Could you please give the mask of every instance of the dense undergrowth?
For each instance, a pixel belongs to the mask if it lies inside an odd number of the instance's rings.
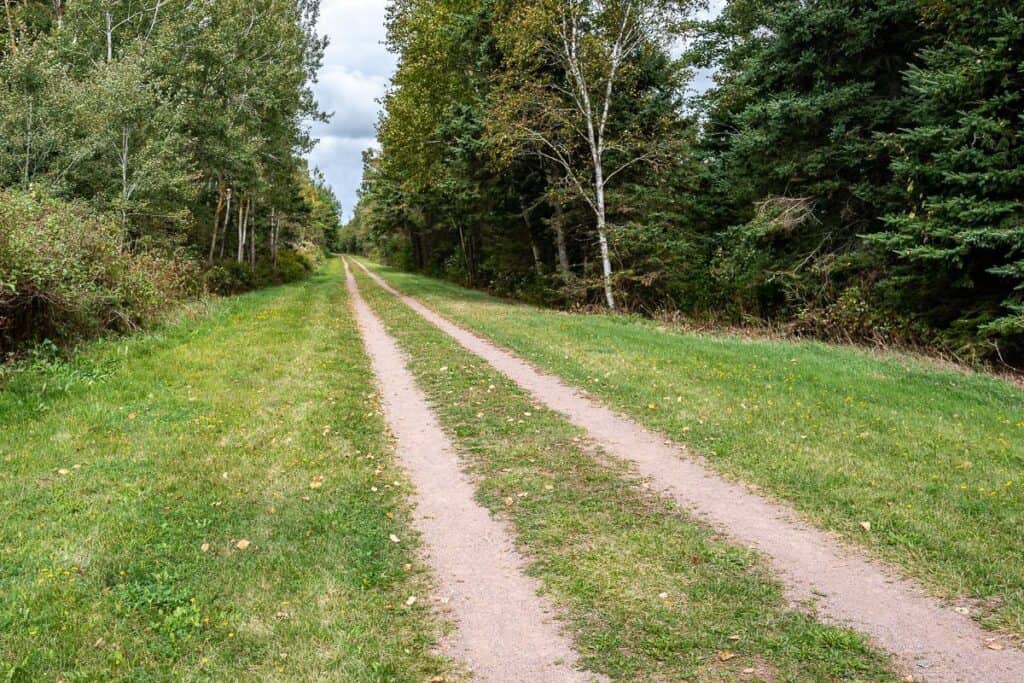
[[[281,248],[275,256],[261,257],[254,266],[229,260],[207,267],[185,248],[139,245],[127,248],[127,233],[116,217],[100,212],[83,202],[61,200],[44,192],[0,191],[0,362],[19,356],[53,355],[59,349],[102,334],[133,332],[153,324],[179,304],[210,294],[235,294],[266,286],[296,281],[309,275],[319,264],[323,252],[317,245],[306,243]]]

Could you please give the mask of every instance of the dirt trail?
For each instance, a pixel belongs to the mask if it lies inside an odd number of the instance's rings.
[[[381,390],[386,418],[396,438],[399,460],[415,482],[415,522],[428,550],[428,560],[441,582],[440,604],[447,603],[458,628],[452,642],[455,655],[465,661],[477,680],[499,682],[523,681],[565,683],[599,680],[596,676],[575,670],[577,656],[538,593],[539,584],[524,574],[525,561],[515,551],[505,528],[474,501],[474,486],[460,467],[458,456],[415,382],[398,347],[362,298],[346,262],[347,283],[364,342]]]
[[[566,416],[574,424],[588,431],[592,438],[609,453],[634,463],[638,471],[657,487],[736,542],[756,549],[768,558],[786,588],[787,597],[794,602],[812,601],[817,614],[827,621],[849,626],[868,635],[875,644],[893,655],[902,671],[916,681],[978,683],[1019,683],[1024,680],[1024,653],[1008,646],[999,652],[988,647],[992,637],[973,621],[926,595],[920,586],[842,543],[833,535],[803,523],[792,509],[764,498],[716,474],[699,456],[601,405],[553,376],[544,374],[512,354],[454,324],[416,300],[401,293],[359,264],[375,282],[512,380],[541,403]]]

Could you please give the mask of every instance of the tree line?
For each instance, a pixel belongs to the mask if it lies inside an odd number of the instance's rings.
[[[231,292],[293,279],[310,270],[319,250],[337,237],[339,205],[321,176],[307,167],[303,155],[311,148],[308,123],[324,119],[311,92],[326,43],[314,30],[320,5],[314,0],[4,0],[0,22],[0,355],[45,338],[55,342],[109,329],[130,329],[142,324],[167,304],[203,290]]]
[[[1024,6],[996,0],[730,0],[711,13],[703,2],[656,0],[396,0],[389,5],[388,43],[399,59],[379,128],[380,151],[367,152],[359,207],[343,234],[347,248],[375,251],[391,263],[440,275],[503,294],[561,306],[593,306],[728,322],[767,322],[795,333],[844,340],[925,345],[969,359],[1021,363],[1024,351]]]

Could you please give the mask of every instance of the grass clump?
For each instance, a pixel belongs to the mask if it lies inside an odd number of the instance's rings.
[[[24,373],[0,397],[0,680],[269,680],[420,681],[449,673],[449,665],[431,652],[440,628],[420,602],[408,609],[406,599],[429,590],[428,576],[415,557],[416,535],[410,528],[402,475],[396,472],[375,398],[370,369],[350,313],[337,261],[305,282],[219,302],[207,318],[164,328],[152,334],[97,344],[71,363],[93,379],[44,388],[51,375],[43,368],[34,378]]]
[[[1024,536],[1019,532],[1024,513],[1024,392],[1004,380],[937,367],[900,354],[879,355],[856,349],[807,342],[761,341],[664,331],[649,321],[624,316],[572,315],[508,303],[443,282],[384,268],[377,268],[391,283],[459,323],[485,335],[552,373],[557,374],[649,427],[695,447],[716,469],[760,486],[797,507],[814,522],[872,550],[922,580],[938,594],[958,601],[986,625],[1024,635]]]
[[[535,404],[509,380],[472,355],[357,271],[362,293],[411,358],[411,368],[461,451],[477,481],[480,501],[495,514],[511,520],[520,546],[530,559],[530,572],[541,580],[547,594],[563,608],[585,667],[623,681],[693,681],[756,680],[771,681],[894,680],[886,660],[853,631],[822,625],[809,616],[786,608],[780,587],[754,553],[725,542],[664,498],[653,494],[621,463],[590,447],[582,433],[557,414]]]

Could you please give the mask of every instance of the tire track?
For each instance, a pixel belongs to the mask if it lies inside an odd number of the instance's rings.
[[[400,292],[357,262],[373,281],[506,376],[541,403],[564,415],[569,421],[588,432],[595,442],[608,452],[634,464],[639,472],[683,507],[689,509],[736,542],[753,548],[766,556],[784,584],[788,598],[794,602],[810,602],[823,620],[853,628],[869,636],[876,645],[892,654],[908,680],[942,683],[1018,683],[1024,679],[1024,653],[1015,648],[990,649],[991,636],[969,617],[961,615],[926,594],[916,582],[899,576],[894,570],[843,543],[836,536],[804,523],[793,509],[760,496],[712,471],[697,455],[605,407],[553,375],[544,374],[510,352],[458,326],[415,299]]]
[[[538,595],[539,583],[523,574],[526,562],[515,550],[505,527],[474,501],[475,488],[460,466],[458,455],[405,364],[403,354],[361,296],[346,259],[346,282],[364,343],[380,387],[385,416],[397,441],[397,456],[415,484],[415,525],[421,533],[428,551],[428,562],[437,574],[442,588],[441,603],[446,603],[457,625],[453,648],[479,680],[497,682],[583,683],[601,678],[576,670],[577,656],[544,601]]]

